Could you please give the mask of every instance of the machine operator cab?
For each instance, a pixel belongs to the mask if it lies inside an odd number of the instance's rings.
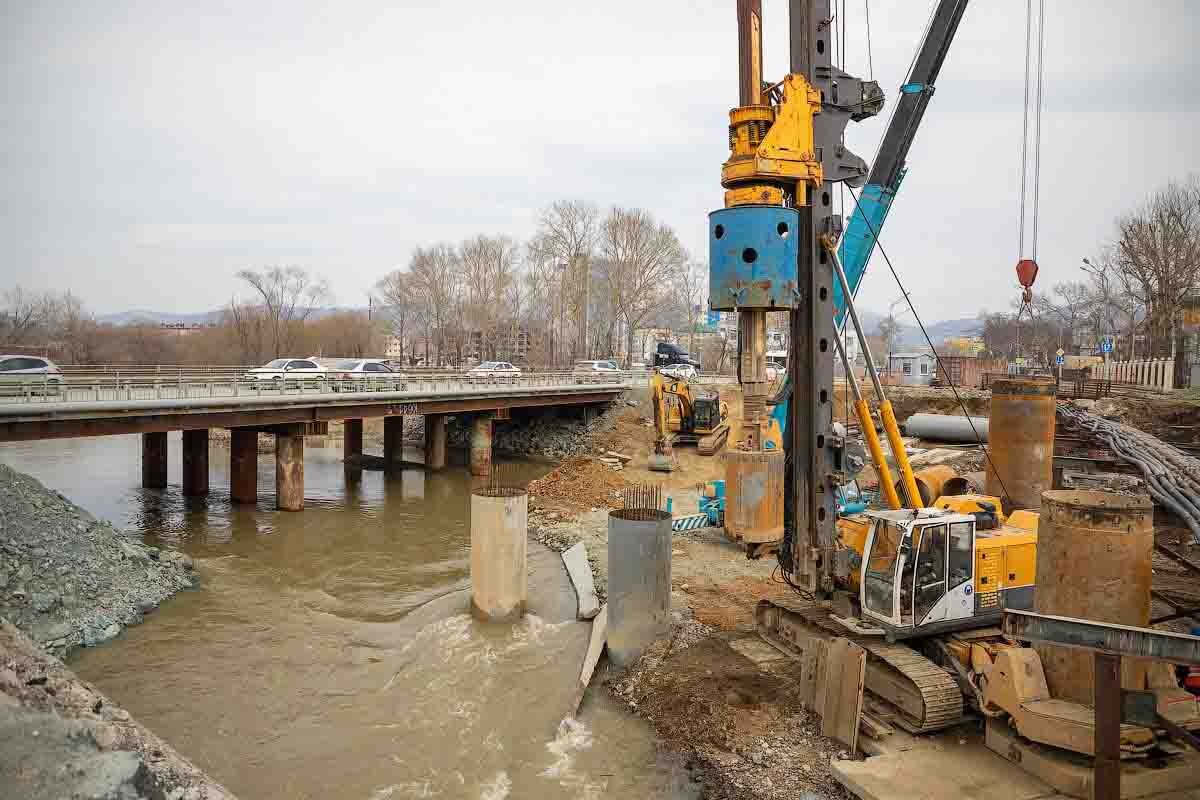
[[[884,635],[893,639],[974,626],[975,609],[973,572],[977,516],[932,508],[917,510],[874,511],[865,513],[871,522],[863,552],[860,597],[862,621],[869,628],[860,631]]]

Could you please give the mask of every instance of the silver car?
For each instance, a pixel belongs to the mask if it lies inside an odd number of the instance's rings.
[[[18,355],[0,355],[0,390],[7,394],[16,394],[24,392],[26,388],[35,393],[57,393],[63,384],[64,377],[60,368],[48,359],[34,356]]]

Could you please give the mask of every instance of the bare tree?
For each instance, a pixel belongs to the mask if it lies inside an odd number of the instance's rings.
[[[19,286],[15,286],[3,293],[3,310],[0,314],[0,336],[8,343],[19,344],[38,334],[46,325],[46,296],[28,291]]]
[[[595,206],[582,201],[560,200],[543,210],[537,233],[530,247],[539,251],[563,272],[558,282],[561,290],[564,316],[569,315],[575,322],[576,337],[574,350],[579,358],[587,358],[588,316],[590,309],[592,267],[591,263],[600,229],[599,212]]]
[[[1088,286],[1082,282],[1068,282],[1055,283],[1050,295],[1036,294],[1033,300],[1033,306],[1041,315],[1057,321],[1059,333],[1062,338],[1057,344],[1061,347],[1065,345],[1069,348],[1074,340],[1074,335],[1083,321],[1089,317],[1093,298]]]
[[[422,304],[427,315],[427,338],[433,338],[436,363],[441,364],[448,339],[449,324],[460,294],[461,272],[458,256],[452,245],[441,243],[428,248],[416,248],[411,258],[409,268],[411,286]]]
[[[390,320],[391,332],[399,343],[398,361],[405,363],[405,349],[407,342],[407,337],[411,335],[414,319],[415,292],[411,278],[405,271],[399,269],[391,271],[375,284]]]
[[[627,366],[632,362],[634,332],[651,313],[662,307],[670,295],[671,278],[687,257],[675,233],[668,226],[657,223],[648,212],[638,209],[627,210],[614,207],[606,216],[601,226],[601,249],[607,268],[604,277],[614,306],[625,324],[626,356]]]
[[[900,325],[894,314],[889,312],[888,316],[883,319],[878,323],[877,330],[877,334],[882,340],[884,350],[883,357],[886,358],[893,352],[896,341],[900,331]]]
[[[511,237],[479,235],[464,242],[459,250],[463,279],[465,319],[471,329],[480,332],[480,360],[495,359],[501,322],[509,313],[504,304],[509,291],[515,281],[519,252],[519,245]]]
[[[688,345],[689,352],[694,352],[694,335],[701,313],[701,305],[707,290],[708,273],[707,264],[686,260],[681,263],[677,272],[674,286],[675,298],[681,314],[686,321],[689,338]]]
[[[1172,183],[1152,195],[1142,207],[1118,221],[1118,235],[1112,256],[1115,273],[1125,292],[1139,302],[1145,310],[1145,329],[1149,338],[1149,356],[1169,352],[1177,332],[1177,310],[1188,290],[1200,284],[1200,178],[1193,176],[1182,184]]]
[[[327,301],[330,295],[327,283],[323,280],[315,279],[305,270],[299,267],[273,267],[260,271],[246,269],[238,272],[237,276],[251,286],[258,295],[256,299],[263,310],[272,353],[276,357],[286,354],[295,355],[291,350],[305,322],[320,303]]]

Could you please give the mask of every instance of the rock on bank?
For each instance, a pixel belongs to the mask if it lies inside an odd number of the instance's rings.
[[[166,598],[194,584],[193,563],[187,554],[153,548],[100,520],[32,477],[0,464],[0,614],[53,654],[62,655],[78,645],[92,646],[117,636],[125,625],[137,624]]]

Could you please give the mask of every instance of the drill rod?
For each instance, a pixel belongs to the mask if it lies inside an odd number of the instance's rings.
[[[883,389],[854,304],[853,299],[835,243],[827,233],[821,237],[822,244],[830,255],[834,268],[834,272],[841,288],[846,309],[853,324],[863,352],[867,370],[879,400],[880,414],[894,459],[901,474],[901,480],[910,508],[921,508],[923,505],[908,457],[902,441],[892,406]]]

